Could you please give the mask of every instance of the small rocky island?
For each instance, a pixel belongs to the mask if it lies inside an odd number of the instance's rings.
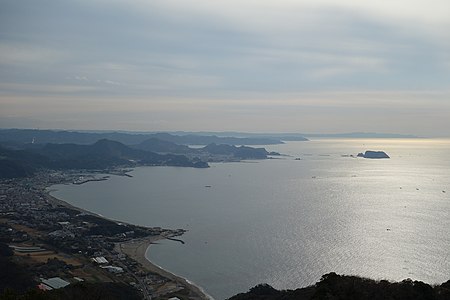
[[[390,157],[383,151],[375,151],[367,150],[369,151],[365,151],[365,153],[358,153],[357,157],[361,157],[371,159],[389,159]]]

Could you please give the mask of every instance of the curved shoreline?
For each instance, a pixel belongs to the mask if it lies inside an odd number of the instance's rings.
[[[214,300],[214,298],[206,293],[201,287],[196,285],[187,279],[170,272],[151,262],[146,256],[147,251],[149,251],[151,244],[155,243],[156,241],[166,239],[166,237],[162,235],[150,236],[143,238],[134,239],[124,242],[116,243],[115,250],[125,254],[142,266],[145,270],[159,275],[185,288],[194,295],[190,297],[191,299],[206,300]],[[118,222],[117,220],[114,220],[90,211],[73,205],[61,199],[55,197],[50,194],[53,190],[49,186],[44,188],[44,192],[49,202],[69,208],[74,209],[100,217],[111,221]]]
[[[119,251],[127,255],[142,265],[146,269],[151,272],[157,274],[181,285],[184,286],[195,294],[199,296],[199,297],[195,299],[214,300],[214,298],[206,293],[201,287],[193,283],[187,279],[171,272],[155,264],[148,259],[146,255],[149,250],[150,252],[151,245],[160,240],[166,239],[162,236],[157,236],[155,237],[151,237],[139,239],[135,239],[128,242],[120,243],[117,244]]]

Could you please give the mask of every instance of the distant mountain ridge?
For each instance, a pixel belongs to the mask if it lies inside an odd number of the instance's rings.
[[[256,138],[234,137],[220,137],[215,135],[207,136],[189,134],[187,135],[174,135],[167,133],[158,133],[152,134],[150,136],[161,140],[168,141],[178,144],[185,145],[206,145],[214,143],[216,144],[239,145],[263,145],[280,144],[284,143],[280,140],[272,138]]]
[[[154,138],[165,141],[172,142],[179,145],[207,145],[213,143],[217,144],[240,145],[266,145],[281,144],[285,141],[308,141],[307,137],[310,138],[419,138],[418,136],[402,134],[369,133],[364,132],[321,134],[301,133],[252,133],[230,132],[186,132],[182,131],[153,133],[131,132],[88,131],[56,130],[18,129],[0,129],[0,142],[4,144],[7,143],[11,146],[35,143],[39,144],[54,143],[92,144],[101,139],[115,140],[126,145],[137,145],[148,139]]]
[[[324,134],[301,134],[306,137],[325,138],[356,138],[354,139],[363,138],[394,138],[392,139],[399,138],[412,138],[410,139],[421,138],[415,135],[403,134],[382,133],[366,132],[354,132],[352,133],[346,133]]]
[[[236,146],[232,145],[211,143],[201,148],[191,148],[185,145],[179,145],[172,142],[161,140],[156,138],[152,138],[132,147],[138,149],[160,153],[176,153],[191,156],[201,157],[206,161],[215,161],[219,158],[217,156],[226,161],[226,157],[240,160],[243,159],[266,159],[269,155],[274,156],[280,155],[279,153],[273,152],[269,152],[264,148],[256,148],[245,146]]]
[[[118,132],[88,132],[45,130],[24,129],[0,129],[0,142],[4,142],[20,144],[35,143],[43,144],[50,143],[57,143],[61,144],[65,143],[80,144],[92,144],[99,140],[104,139],[112,140],[120,142],[126,145],[136,145],[151,138],[167,141],[182,145],[205,145],[213,143],[235,145],[259,145],[280,144],[284,143],[279,139],[275,138],[251,137],[247,138],[243,137],[221,137],[213,135],[208,136],[188,134],[189,135],[175,135],[167,133],[137,133],[133,134]]]
[[[239,137],[256,138],[267,138],[278,139],[282,141],[306,141],[310,138],[420,138],[422,137],[410,134],[385,133],[371,132],[355,132],[333,133],[296,133],[292,132],[288,133],[258,133],[236,132],[232,131],[222,132],[201,132],[176,131],[172,132],[168,132],[171,134],[180,135],[186,135],[190,134],[199,135],[216,135],[220,137],[227,136]]]

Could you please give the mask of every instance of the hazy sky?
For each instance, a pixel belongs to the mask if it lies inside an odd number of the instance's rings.
[[[82,129],[165,130],[186,130],[274,132],[335,132],[366,131],[408,133],[429,136],[450,136],[450,0],[415,1],[411,0],[256,0],[252,1],[178,0],[115,1],[111,0],[66,1],[62,0],[0,0],[0,127]]]

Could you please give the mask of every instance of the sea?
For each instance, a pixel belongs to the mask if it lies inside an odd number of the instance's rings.
[[[113,219],[148,226],[189,230],[181,237],[186,244],[168,240],[150,246],[145,256],[159,266],[187,279],[199,286],[216,299],[225,299],[261,283],[267,283],[278,289],[293,289],[310,285],[320,280],[321,276],[329,272],[398,281],[408,278],[434,284],[450,280],[450,140],[426,139],[320,139],[305,142],[288,142],[284,144],[263,146],[268,150],[279,152],[284,155],[272,159],[210,164],[208,169],[172,167],[139,167],[128,173],[134,177],[112,176],[108,181],[90,182],[80,185],[57,185],[52,187],[52,195],[73,205]],[[391,159],[369,159],[350,157],[367,150],[381,150],[390,155]]]

